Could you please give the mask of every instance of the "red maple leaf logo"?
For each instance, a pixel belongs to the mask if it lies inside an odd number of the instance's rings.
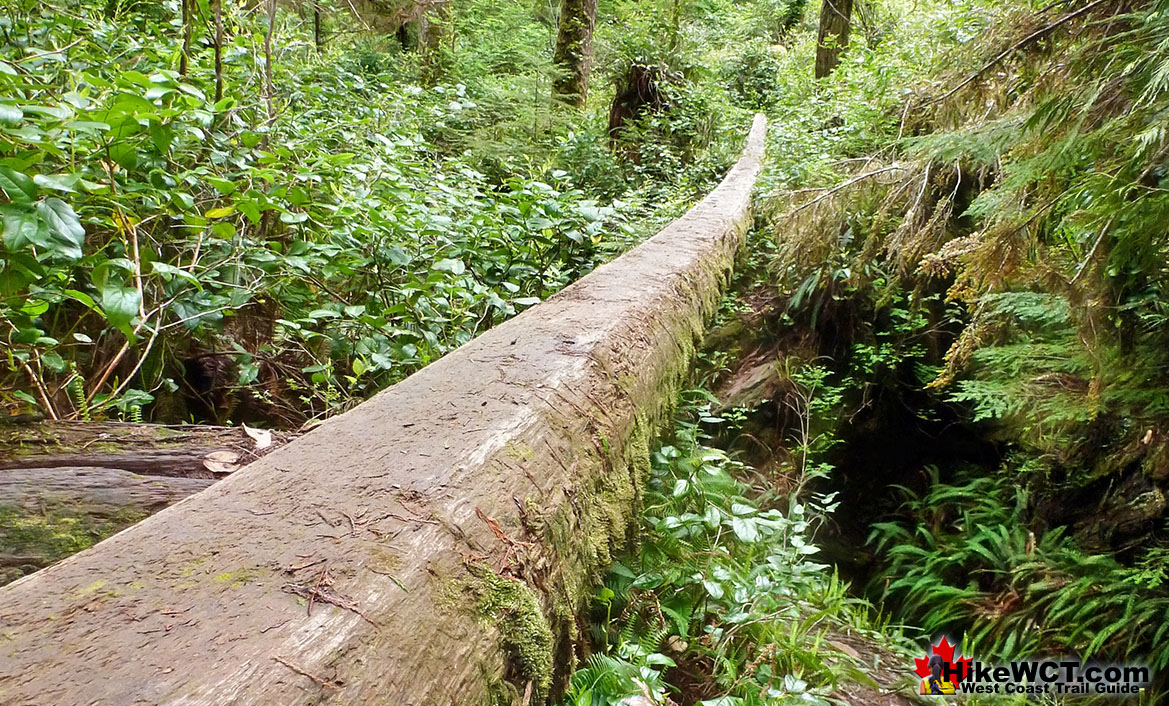
[[[950,644],[944,636],[940,642],[932,646],[932,653],[939,656],[947,664],[952,668],[958,668],[959,682],[968,675],[971,668],[972,661],[970,657],[960,656],[958,660],[954,660],[955,645]],[[931,654],[927,653],[924,657],[915,658],[915,673],[924,678],[930,676],[929,659]]]

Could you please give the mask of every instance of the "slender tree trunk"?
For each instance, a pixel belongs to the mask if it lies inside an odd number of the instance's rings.
[[[187,75],[189,68],[189,59],[192,37],[192,33],[191,0],[181,0],[181,17],[183,29],[183,34],[179,73],[183,76]]]
[[[314,39],[316,48],[318,53],[322,52],[324,44],[321,25],[321,13],[319,4],[314,4],[313,14],[314,28]]]
[[[217,103],[222,100],[224,91],[224,83],[222,57],[223,39],[223,31],[222,0],[214,0],[214,16],[215,26],[214,49],[215,91],[215,99]]]
[[[676,50],[681,42],[682,9],[681,0],[673,0],[671,12],[671,34],[670,47],[671,51]]]
[[[275,119],[274,105],[273,101],[274,91],[272,72],[272,41],[274,33],[277,4],[276,0],[268,0],[268,25],[264,41],[265,67],[265,93],[269,123]]]
[[[823,78],[830,74],[839,63],[840,54],[848,47],[853,0],[824,0],[820,16],[818,45],[815,66],[815,78]]]
[[[597,0],[562,0],[560,20],[554,56],[554,62],[561,72],[554,83],[555,92],[565,101],[580,107],[585,106],[593,58],[593,40],[597,11]]]

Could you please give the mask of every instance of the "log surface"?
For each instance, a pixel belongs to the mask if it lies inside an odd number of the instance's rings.
[[[271,443],[263,449],[242,427],[178,426],[100,422],[49,421],[35,424],[0,424],[0,585],[13,581],[88,547],[190,495],[204,489],[226,475],[222,470],[241,467],[296,436],[289,432],[265,432]],[[237,460],[215,466],[220,472],[208,469],[208,457]]]
[[[19,705],[383,704],[401,706],[525,703],[540,704],[573,665],[574,618],[634,519],[655,423],[665,422],[707,316],[713,314],[749,222],[751,191],[760,166],[765,127],[759,116],[741,159],[717,190],[683,217],[640,246],[368,401],[227,478],[92,548],[0,589],[0,703]]]
[[[243,428],[188,425],[164,425],[100,422],[48,421],[36,424],[0,427],[0,471],[11,469],[80,466],[113,468],[144,475],[215,479],[221,477],[207,469],[204,464],[207,454],[216,451],[237,452],[245,464],[263,455]],[[271,431],[273,448],[295,437],[294,433]]]
[[[63,510],[97,518],[114,518],[128,511],[152,514],[211,485],[215,480],[200,478],[155,477],[140,475],[120,469],[86,466],[65,466],[61,467],[12,469],[0,472],[0,507],[20,507],[32,512],[57,512]],[[0,536],[5,532],[0,526]]]

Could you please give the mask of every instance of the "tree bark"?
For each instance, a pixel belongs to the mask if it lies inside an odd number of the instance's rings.
[[[69,556],[211,485],[215,480],[198,478],[177,478],[142,476],[118,469],[67,466],[54,468],[33,468],[9,470],[0,474],[0,586]]]
[[[177,426],[173,427],[111,423],[49,422],[38,424],[0,426],[0,585],[67,557],[214,483],[232,468],[243,465],[284,443],[293,435],[270,431],[272,444],[262,449],[242,428]]]
[[[222,100],[224,91],[224,79],[222,58],[223,42],[223,27],[222,0],[214,0],[214,16],[215,26],[214,49],[215,93],[215,98],[216,104]]]
[[[324,42],[321,23],[321,11],[319,3],[314,3],[313,10],[313,17],[314,39],[315,46],[318,53],[322,53],[324,46]]]
[[[760,115],[743,158],[703,203],[643,244],[512,320],[499,325],[372,399],[207,489],[80,554],[0,589],[4,650],[0,660],[0,692],[5,703],[104,706],[139,703],[197,706],[225,705],[396,704],[427,706],[548,703],[574,665],[575,615],[586,607],[597,579],[626,541],[649,475],[650,442],[684,383],[705,318],[714,314],[750,221],[752,188],[760,168],[765,129]]]
[[[181,76],[186,76],[189,68],[189,59],[192,37],[192,21],[190,4],[191,0],[180,0],[181,4],[181,18],[183,34],[182,43],[179,72]]]
[[[853,0],[824,0],[820,14],[819,35],[815,67],[815,78],[823,78],[829,75],[839,63],[841,53],[848,47],[853,5]]]
[[[444,68],[443,49],[444,39],[453,37],[451,0],[427,0],[418,21],[419,33],[419,49],[421,53],[422,82],[429,84],[435,83],[441,76]]]
[[[562,0],[557,39],[554,54],[554,62],[560,72],[554,83],[555,92],[562,100],[582,108],[586,103],[593,58],[593,40],[597,11],[597,0]]]
[[[207,469],[205,462],[207,455],[216,452],[237,453],[241,466],[286,443],[297,435],[287,432],[269,432],[273,444],[265,449],[257,449],[258,444],[242,428],[189,425],[168,425],[47,421],[37,424],[0,426],[0,475],[7,470],[77,466],[104,467],[153,476],[214,479],[222,476]]]

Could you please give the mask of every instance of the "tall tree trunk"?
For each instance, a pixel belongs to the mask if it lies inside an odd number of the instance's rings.
[[[853,0],[824,0],[820,16],[818,45],[815,66],[815,78],[823,78],[830,74],[839,63],[840,53],[848,47]]]
[[[314,4],[313,12],[314,34],[314,40],[317,52],[322,52],[324,44],[321,23],[321,12],[319,4]]]
[[[443,60],[441,56],[443,41],[448,33],[453,37],[451,26],[453,18],[451,0],[427,0],[425,8],[418,21],[419,33],[419,46],[422,64],[422,78],[425,83],[433,83],[441,76]]]
[[[224,91],[223,65],[222,61],[223,39],[223,27],[222,0],[214,0],[214,16],[215,26],[214,49],[215,91],[215,99],[217,103],[222,100]]]
[[[181,0],[181,17],[183,34],[179,73],[183,76],[187,75],[189,68],[189,59],[192,37],[192,33],[191,0]]]
[[[265,67],[264,71],[265,87],[265,94],[269,124],[275,119],[274,104],[274,89],[272,65],[272,41],[274,33],[277,4],[275,0],[268,0],[268,24],[264,42]]]
[[[554,62],[561,72],[555,82],[555,91],[562,99],[579,107],[585,106],[593,57],[593,40],[597,11],[597,0],[562,0],[560,19],[554,57]]]

